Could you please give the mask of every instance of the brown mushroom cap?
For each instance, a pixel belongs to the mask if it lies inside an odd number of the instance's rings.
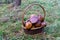
[[[38,17],[38,18],[42,23],[44,21],[44,17],[43,16],[39,14]]]
[[[41,23],[38,19],[38,21],[35,25],[35,27],[40,27],[41,25]]]
[[[32,23],[30,22],[26,22],[25,27],[27,28],[25,29],[30,29],[32,27]]]
[[[32,14],[31,16],[30,14],[30,18],[34,17],[35,15],[36,17],[36,14]]]
[[[36,23],[38,21],[38,17],[36,16],[34,16],[30,18],[31,23]]]
[[[41,25],[43,27],[44,27],[48,24],[46,22],[42,22]]]

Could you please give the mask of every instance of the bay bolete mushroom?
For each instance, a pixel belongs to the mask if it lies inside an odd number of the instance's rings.
[[[48,24],[46,22],[42,22],[41,25],[43,27],[44,27]]]
[[[32,23],[30,22],[26,22],[25,27],[27,28],[25,29],[30,29],[32,27]]]
[[[44,17],[43,16],[39,14],[38,17],[38,18],[42,23],[44,21]]]
[[[36,14],[32,14],[31,16],[30,14],[30,18],[34,17],[35,15],[36,17]]]
[[[35,25],[35,27],[40,27],[41,25],[41,23],[38,19],[38,21]]]
[[[30,18],[31,23],[33,24],[37,22],[38,20],[38,16],[34,16]]]

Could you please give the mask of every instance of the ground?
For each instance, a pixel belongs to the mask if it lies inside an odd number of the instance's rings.
[[[6,39],[6,40],[40,40],[41,39],[41,36],[38,34],[38,35],[36,35],[36,37],[34,38],[31,35],[28,35],[28,38],[27,35],[22,31],[22,23],[21,23],[21,19],[23,19],[21,18],[22,15],[21,15],[23,11],[16,11],[16,10],[13,10],[12,11],[7,8],[8,5],[7,4],[4,4],[0,6],[0,19],[2,18],[7,18],[8,17],[9,20],[6,22],[4,21],[5,19],[0,20],[0,40],[3,40]],[[45,20],[47,22],[47,26],[44,28],[45,29],[45,31],[47,33],[48,36],[52,35],[57,40],[60,40],[60,1],[59,0],[22,0],[22,3],[21,6],[18,8],[18,10],[24,10],[27,5],[31,4],[31,3],[35,3],[35,2],[42,5],[46,11],[46,19]],[[33,11],[29,11],[26,14],[24,19],[26,20],[28,15],[30,15],[30,13],[38,13]],[[31,8],[35,10],[37,9],[37,10],[40,10],[40,12],[43,14],[43,12],[41,8],[34,6],[34,8]],[[15,15],[17,19],[15,19]],[[12,16],[14,16],[13,18]],[[17,18],[18,16],[19,18]],[[4,22],[3,22],[4,21]],[[39,35],[39,36],[38,35]],[[49,40],[49,39],[48,40]]]

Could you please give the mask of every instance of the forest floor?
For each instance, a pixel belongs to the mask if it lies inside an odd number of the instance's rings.
[[[46,11],[46,16],[45,20],[47,23],[47,25],[44,29],[48,38],[45,39],[48,40],[52,40],[51,38],[52,36],[53,40],[59,40],[60,40],[60,1],[58,0],[44,0],[46,1],[42,0],[24,0],[26,1],[22,0],[22,2],[21,6],[14,10],[12,8],[11,10],[6,7],[9,5],[5,4],[2,4],[0,7],[0,40],[5,40],[3,39],[8,40],[42,40],[42,38],[40,34],[34,35],[36,37],[31,36],[33,35],[28,35],[23,32],[22,27],[22,22],[21,24],[22,19],[21,21],[22,17],[21,19],[23,11],[21,10],[24,10],[26,6],[34,2],[35,2],[43,6]],[[36,14],[38,13],[36,11],[32,11],[31,10],[27,11],[27,12],[24,19],[26,20],[27,18],[27,16],[31,15],[33,13]],[[42,9],[37,6],[35,6],[32,8],[30,9],[37,10],[35,9],[40,10],[41,13],[43,14],[43,13]],[[28,36],[28,37],[27,38],[27,36]],[[30,13],[31,13],[31,14],[30,14]]]

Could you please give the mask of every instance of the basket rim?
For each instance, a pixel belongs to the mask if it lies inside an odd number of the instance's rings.
[[[42,28],[45,28],[41,26],[42,27],[35,27],[30,29],[30,30],[34,30]],[[27,30],[29,29],[25,29],[27,28],[22,26],[22,28]]]

